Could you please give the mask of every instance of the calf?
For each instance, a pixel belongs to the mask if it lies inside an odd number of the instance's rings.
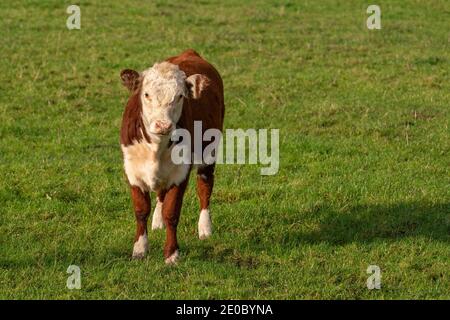
[[[202,133],[209,129],[222,130],[224,114],[224,100],[222,79],[216,69],[193,50],[188,50],[177,56],[172,57],[140,73],[126,68],[121,73],[122,84],[131,92],[123,117],[120,138],[123,155],[125,172],[130,186],[137,226],[132,258],[143,258],[148,248],[147,223],[151,208],[149,192],[155,192],[157,199],[152,221],[152,229],[160,229],[166,226],[166,240],[164,250],[165,262],[169,264],[177,261],[179,253],[176,233],[184,194],[193,165],[188,163],[176,164],[172,161],[171,152],[175,145],[171,139],[173,131],[177,128],[187,129],[193,137],[194,121],[202,121]],[[197,172],[197,192],[200,202],[200,214],[198,226],[199,239],[203,239],[211,235],[211,225],[209,203],[214,181],[214,163],[207,164],[194,165]],[[201,146],[204,150],[206,144]]]

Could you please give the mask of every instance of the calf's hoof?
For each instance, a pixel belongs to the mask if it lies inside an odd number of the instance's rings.
[[[145,232],[144,234],[139,237],[139,238],[135,243],[133,249],[132,258],[135,259],[143,259],[145,256],[148,250],[148,242],[147,235]]]
[[[179,250],[175,250],[170,256],[165,259],[166,266],[167,265],[176,265],[179,260]]]
[[[133,260],[141,260],[145,258],[145,253],[137,253],[133,252],[132,257]]]

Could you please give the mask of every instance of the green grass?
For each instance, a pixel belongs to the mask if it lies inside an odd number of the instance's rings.
[[[449,134],[450,84],[449,1],[378,1],[382,11],[382,30],[366,29],[366,8],[370,3],[363,1],[188,1],[81,1],[81,30],[66,30],[66,8],[72,1],[1,1],[0,7],[0,299],[82,298],[133,299],[247,298],[252,299],[411,299],[450,298],[450,149]],[[280,170],[277,175],[262,177],[256,165],[219,165],[212,205],[214,237],[201,243],[195,234],[199,210],[192,179],[186,195],[178,231],[183,258],[177,267],[165,267],[162,254],[164,232],[150,233],[150,254],[142,261],[130,261],[135,224],[128,189],[124,179],[119,141],[119,128],[127,93],[118,80],[121,68],[142,69],[192,46],[218,68],[225,82],[226,128],[280,128]],[[81,267],[82,290],[66,289],[66,268],[72,263]],[[379,265],[382,272],[382,289],[369,291],[366,287],[368,265]]]

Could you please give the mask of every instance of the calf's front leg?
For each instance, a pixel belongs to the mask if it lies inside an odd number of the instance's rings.
[[[136,233],[134,241],[133,253],[132,255],[133,259],[143,259],[148,249],[147,226],[148,217],[150,213],[150,209],[151,205],[149,193],[147,192],[143,192],[139,187],[133,186],[131,188],[131,195],[133,203],[136,220]]]
[[[162,213],[163,217],[166,227],[166,240],[164,250],[164,255],[166,264],[172,264],[176,263],[179,257],[179,250],[176,233],[177,231],[177,227],[181,210],[184,193],[189,179],[185,179],[179,186],[173,186],[169,189],[165,195],[163,204],[162,209]]]

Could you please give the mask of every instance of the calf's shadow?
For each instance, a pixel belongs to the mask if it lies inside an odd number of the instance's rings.
[[[408,237],[427,238],[450,243],[450,203],[404,203],[389,205],[361,205],[338,211],[328,208],[321,208],[315,213],[320,226],[311,232],[295,230],[289,227],[281,241],[286,245],[299,245],[304,242],[312,244],[323,242],[337,245],[355,242],[365,243],[383,240],[397,240]],[[297,221],[298,225],[303,222]]]

